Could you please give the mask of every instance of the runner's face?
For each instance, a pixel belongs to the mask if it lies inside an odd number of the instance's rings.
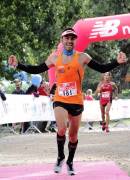
[[[111,77],[109,73],[105,73],[104,76],[104,81],[110,81]]]
[[[74,48],[76,39],[75,36],[71,35],[66,35],[68,36],[63,36],[62,39],[62,43],[65,49],[69,51],[73,49]]]

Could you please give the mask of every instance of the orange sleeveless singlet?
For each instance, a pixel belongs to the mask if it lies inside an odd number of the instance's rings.
[[[82,86],[82,82],[84,74],[84,68],[80,65],[78,61],[79,57],[79,53],[77,52],[75,52],[71,61],[65,64],[63,64],[62,59],[62,54],[59,55],[57,59],[55,69],[56,75],[57,87],[54,98],[54,101],[59,101],[64,103],[75,104],[83,104],[83,99]]]

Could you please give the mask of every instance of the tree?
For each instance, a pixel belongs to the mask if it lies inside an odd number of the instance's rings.
[[[18,1],[20,0],[1,0],[0,3],[0,61],[6,60],[10,54],[16,54],[19,59],[23,62],[31,64],[38,64],[45,60],[52,50],[56,48],[59,41],[59,36],[64,28],[69,26],[73,26],[78,19],[85,18],[103,16],[113,15],[118,14],[128,13],[130,9],[130,4],[129,0],[118,0],[118,4],[116,0],[86,0],[82,1],[76,0],[63,0],[61,1],[57,0],[51,1],[53,0],[34,0],[28,1],[24,0]],[[108,62],[116,58],[117,51],[121,49],[124,41],[111,41],[107,42],[92,43],[86,51],[95,59],[103,63]],[[85,74],[85,79],[83,83],[83,88],[88,88],[87,85],[88,85],[94,89],[99,79],[99,74],[94,71],[88,70]],[[12,74],[13,72],[7,68],[3,68],[1,63],[0,69],[1,76],[4,76],[9,79],[13,78]],[[119,73],[119,72],[127,71],[127,68],[122,66],[122,70],[116,69],[118,70],[113,71],[116,78],[116,74],[118,74],[119,79],[123,79],[124,73]],[[119,84],[122,84],[121,80]],[[118,73],[115,73],[117,71]]]
[[[49,1],[41,0],[37,1],[37,0],[28,1],[24,0],[19,1],[17,0],[9,0],[11,1],[4,0],[0,0],[0,40],[1,38],[0,45],[1,49],[0,50],[0,55],[1,61],[8,58],[8,55],[15,54],[20,59],[24,62],[34,64],[34,58],[36,63],[40,63],[42,57],[43,61],[52,50],[56,48],[57,44],[59,41],[59,34],[61,34],[61,30],[66,26],[71,25],[75,22],[79,13],[81,6],[79,0],[74,0],[73,8],[70,8],[72,2],[69,0],[66,4],[66,1],[64,0],[60,2],[57,0],[54,1],[50,0]]]
[[[91,17],[97,17],[113,15],[120,14],[129,13],[130,7],[130,1],[128,0],[118,0],[118,4],[116,0],[105,0],[107,1],[101,0],[90,0],[87,5],[90,10]],[[111,41],[94,43],[90,45],[89,49],[86,50],[86,52],[89,52],[92,56],[95,59],[102,63],[106,63],[116,59],[116,55],[122,48],[124,44],[124,42],[129,42],[126,40],[121,40],[119,41]],[[121,67],[116,68],[112,71],[114,80],[118,84],[120,91],[124,88],[125,88],[125,81],[124,83],[125,76],[127,73],[129,67],[129,63],[127,64],[119,66]],[[96,85],[96,83],[97,82],[93,81],[94,77],[93,75],[92,79],[90,75],[89,79],[91,84],[93,88],[92,82],[95,82]],[[97,77],[98,75],[95,71],[95,78],[98,82],[98,78]],[[82,14],[83,18],[87,18],[83,16],[85,15],[86,17],[86,12],[85,14]],[[89,14],[88,11],[87,14]],[[127,55],[128,57],[128,52]]]

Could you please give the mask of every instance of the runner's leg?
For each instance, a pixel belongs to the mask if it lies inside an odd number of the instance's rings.
[[[68,147],[69,153],[68,158],[66,163],[67,165],[67,170],[69,175],[75,175],[75,174],[73,166],[73,161],[75,153],[77,148],[78,140],[78,132],[80,124],[81,118],[81,114],[77,116],[69,116],[69,140]]]
[[[110,115],[109,114],[111,106],[111,103],[108,103],[106,107],[106,112],[105,110],[106,118],[106,132],[109,132],[109,127]]]
[[[65,158],[64,151],[64,146],[66,138],[65,134],[66,134],[67,125],[68,113],[63,107],[58,107],[60,106],[56,107],[55,106],[54,111],[57,124],[58,131],[57,134],[57,144],[58,154],[57,161],[55,165],[54,170],[56,173],[60,173],[62,168],[63,163]]]
[[[105,123],[106,125],[105,118],[105,105],[104,107],[101,103],[100,105],[101,114],[102,120],[102,129],[104,132],[105,128]]]

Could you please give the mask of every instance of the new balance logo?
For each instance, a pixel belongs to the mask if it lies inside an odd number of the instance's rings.
[[[97,21],[94,26],[91,33],[90,32],[90,37],[89,37],[90,39],[99,37],[107,37],[116,35],[118,32],[118,28],[120,24],[120,20],[118,19],[112,19],[114,20],[101,21]]]

